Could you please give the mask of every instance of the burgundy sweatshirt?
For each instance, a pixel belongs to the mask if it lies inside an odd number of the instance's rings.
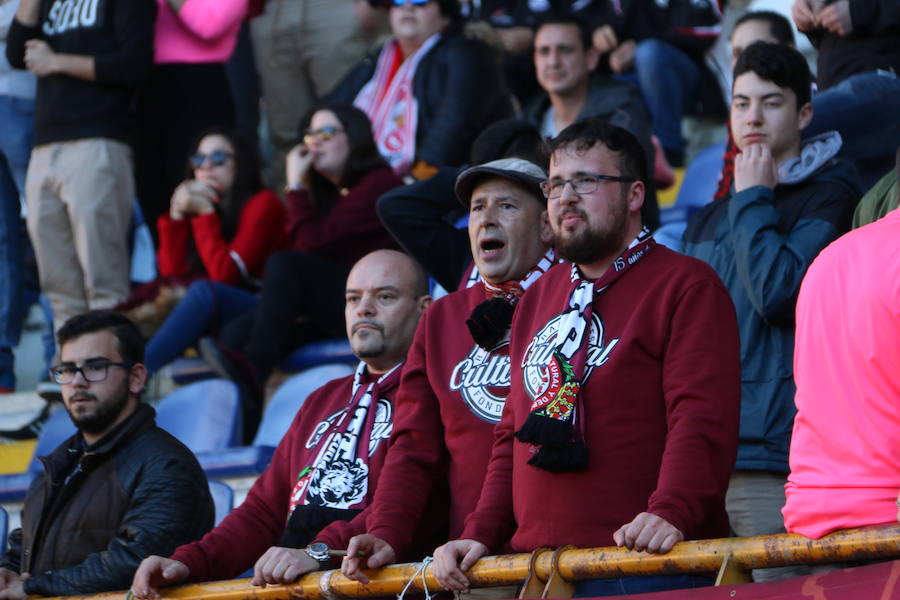
[[[475,512],[469,516],[461,537],[475,539],[496,550],[513,528],[512,549],[527,552],[542,546],[600,547],[614,545],[612,533],[645,510],[666,519],[691,539],[728,536],[729,528],[723,500],[736,455],[740,391],[739,341],[735,312],[730,297],[716,274],[705,264],[658,245],[594,301],[587,379],[582,389],[583,429],[589,456],[586,469],[556,474],[526,464],[536,448],[512,437],[528,416],[533,394],[541,392],[544,359],[555,344],[559,314],[567,307],[571,264],[557,265],[525,293],[514,316],[510,349],[513,370],[511,390],[502,422],[496,427],[496,439],[484,489]]]
[[[399,553],[403,552],[417,532],[431,492],[439,481],[450,483],[450,538],[461,533],[464,518],[474,509],[482,487],[493,442],[493,431],[502,411],[509,384],[509,365],[507,340],[489,354],[475,344],[465,324],[473,308],[486,299],[483,283],[454,292],[434,302],[426,311],[419,324],[408,356],[396,401],[396,411],[390,447],[374,501],[368,512],[367,531],[385,540]]]
[[[354,376],[350,375],[327,383],[309,396],[276,449],[270,465],[259,477],[251,488],[244,502],[232,511],[220,524],[198,541],[178,547],[171,558],[187,565],[190,570],[190,582],[232,578],[252,567],[262,554],[279,540],[286,526],[292,492],[299,475],[314,459],[320,448],[322,436],[315,440],[317,427],[327,428],[329,418],[346,407],[351,398]],[[373,429],[371,444],[377,446],[368,461],[369,479],[366,501],[371,503],[387,449],[387,436],[391,429],[382,423]],[[322,533],[315,539],[326,542],[331,548],[346,548],[349,538],[362,531],[355,531],[349,522],[339,521],[328,528],[330,535],[322,538]],[[379,405],[387,409],[382,414],[390,416],[397,388],[381,385]],[[364,377],[361,384],[366,385],[371,381]]]
[[[363,177],[325,213],[318,210],[307,190],[291,191],[287,193],[288,211],[287,231],[294,249],[316,254],[352,268],[356,261],[372,251],[386,248],[399,250],[399,246],[381,223],[376,212],[376,201],[384,193],[404,183],[389,166],[373,169]]]

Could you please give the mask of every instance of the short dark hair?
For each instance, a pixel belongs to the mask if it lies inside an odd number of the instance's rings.
[[[478,165],[504,158],[522,158],[541,166],[546,172],[547,166],[547,158],[544,140],[536,126],[522,118],[508,118],[493,123],[487,126],[478,134],[471,147],[469,165]]]
[[[567,127],[549,142],[549,150],[551,155],[561,148],[573,146],[576,152],[585,152],[597,144],[602,144],[617,155],[617,164],[621,175],[634,178],[647,184],[647,159],[643,149],[635,136],[627,130],[595,116],[576,121]]]
[[[794,33],[790,23],[784,15],[773,11],[765,10],[759,11],[750,11],[741,16],[735,23],[732,28],[732,34],[741,25],[749,21],[761,21],[768,24],[771,36],[781,44],[792,46],[796,45]]]
[[[117,339],[118,351],[124,361],[142,363],[144,359],[144,343],[143,338],[137,326],[129,319],[122,314],[111,310],[93,310],[72,317],[66,321],[57,333],[57,340],[60,348],[67,342],[86,334],[102,331],[110,331]]]
[[[749,72],[755,73],[760,79],[772,82],[779,87],[791,89],[795,93],[797,101],[797,111],[811,100],[812,75],[806,60],[796,49],[784,45],[762,42],[754,43],[747,47],[738,59],[734,68],[733,79],[737,80],[739,76]]]
[[[551,10],[546,13],[537,20],[533,28],[535,36],[542,27],[548,25],[570,25],[575,26],[578,30],[583,50],[588,50],[593,46],[592,33],[586,21],[577,15],[569,12],[555,10]]]

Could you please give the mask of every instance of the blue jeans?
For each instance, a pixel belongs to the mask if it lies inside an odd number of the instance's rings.
[[[893,167],[896,150],[900,144],[900,78],[890,73],[870,72],[849,77],[833,87],[816,94],[812,99],[813,109],[812,123],[802,132],[805,138],[830,130],[838,130],[843,140],[840,155],[854,161],[863,175],[865,187],[869,187]]]
[[[711,586],[714,582],[713,578],[691,574],[679,574],[677,575],[645,576],[602,579],[591,579],[578,582],[575,588],[573,598],[616,596],[666,591]]]
[[[21,198],[24,194],[26,173],[32,145],[34,100],[0,95],[0,188],[0,387],[15,389],[12,349],[18,344],[27,307],[23,293],[24,249],[28,241],[21,215]]]
[[[229,285],[200,279],[190,285],[183,299],[179,302],[158,331],[147,344],[145,354],[145,363],[150,372],[154,373],[179,356],[203,336],[214,334],[225,324],[233,319],[254,309],[258,304],[258,298],[254,293]]]
[[[681,120],[689,101],[694,99],[698,91],[701,75],[700,66],[678,48],[656,39],[646,39],[637,44],[634,56],[634,73],[640,90],[651,116],[653,133],[658,137],[669,161],[677,163],[684,160],[685,142],[681,134]]]

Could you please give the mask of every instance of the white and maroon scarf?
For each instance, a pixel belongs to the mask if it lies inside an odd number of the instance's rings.
[[[365,387],[360,381],[366,370],[366,363],[360,362],[355,373],[351,395],[346,406],[318,426],[307,442],[308,449],[319,445],[319,450],[312,462],[299,473],[290,497],[288,518],[298,505],[322,506],[343,509],[365,509],[369,474],[368,461],[377,448],[377,444],[389,435],[389,431],[379,432],[376,439],[372,440],[377,412],[377,403],[383,393],[394,387],[399,383],[402,362]]]
[[[584,382],[594,303],[598,297],[655,247],[655,242],[648,229],[644,228],[621,255],[616,258],[602,276],[594,281],[583,278],[577,266],[573,263],[571,273],[571,285],[566,308],[562,315],[556,337],[556,348],[547,367],[549,384],[545,392],[533,400],[529,416],[515,435],[520,441],[540,446],[539,451],[529,460],[529,464],[550,471],[558,472],[583,468],[588,461],[582,422],[576,432],[575,424],[582,407],[581,389]]]
[[[373,77],[365,84],[352,103],[367,114],[372,124],[374,137],[379,150],[397,174],[406,174],[413,163],[416,145],[415,140],[418,112],[418,102],[413,93],[413,80],[418,64],[440,38],[440,33],[430,36],[415,53],[405,59],[391,78],[391,72],[400,52],[399,44],[392,38],[385,42],[379,55]]]

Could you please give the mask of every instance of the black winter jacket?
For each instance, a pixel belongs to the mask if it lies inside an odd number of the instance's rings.
[[[177,546],[198,539],[213,526],[214,510],[205,475],[191,452],[175,438],[155,425],[155,410],[142,402],[134,414],[93,446],[85,450],[80,432],[71,437],[48,456],[40,457],[45,471],[32,482],[22,515],[22,528],[10,535],[10,547],[0,562],[0,566],[22,573],[29,572],[33,576],[25,582],[25,593],[47,596],[84,594],[127,589],[140,562],[151,554],[169,556]]]
[[[415,161],[422,160],[434,166],[460,166],[468,161],[471,144],[480,131],[488,124],[513,115],[511,99],[500,73],[497,59],[490,48],[481,41],[465,37],[457,26],[451,26],[418,64],[413,81],[413,93],[418,102]],[[351,104],[365,84],[373,77],[380,49],[367,56],[344,77],[341,81],[325,98],[325,102]]]

